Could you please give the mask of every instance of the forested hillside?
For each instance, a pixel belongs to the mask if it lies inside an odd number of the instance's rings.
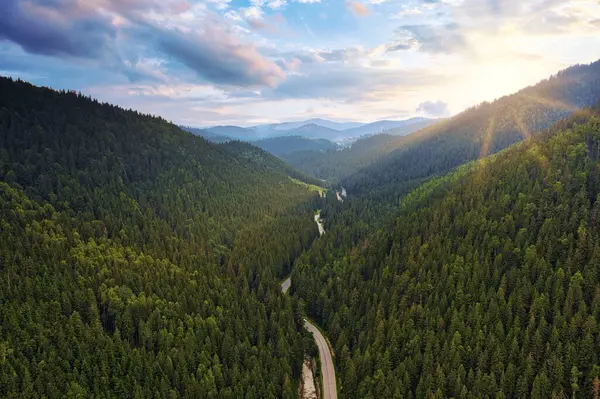
[[[244,156],[228,147],[211,144],[162,120],[97,102],[72,92],[59,92],[0,77],[0,265],[3,277],[0,281],[0,397],[80,397],[163,398],[191,397],[232,398],[293,397],[303,358],[303,339],[289,299],[280,295],[277,280],[289,271],[292,261],[319,234],[312,218],[318,195],[293,182],[280,160],[252,146],[244,147]]]
[[[274,173],[283,173],[292,178],[299,180],[304,183],[311,184],[318,186],[322,186],[325,182],[321,179],[315,178],[295,169],[287,164],[282,160],[272,155],[268,152],[248,143],[239,141],[231,141],[229,142],[220,144],[220,147],[233,154],[236,158],[247,162],[247,167],[252,168],[257,163]]]
[[[483,103],[456,116],[427,128],[396,142],[395,151],[384,157],[372,165],[353,174],[347,173],[342,183],[348,190],[357,194],[383,186],[445,173],[457,166],[469,161],[487,156],[507,147],[549,126],[580,108],[593,106],[600,98],[600,60],[592,64],[573,66],[546,80],[512,95],[501,98],[491,103]]]
[[[210,132],[209,130],[198,128],[186,126],[179,126],[183,130],[189,132],[197,136],[202,137],[208,141],[216,143],[222,143],[227,142],[232,140],[230,137]]]
[[[328,140],[322,139],[311,139],[300,136],[282,136],[280,137],[276,137],[264,139],[253,142],[253,144],[279,157],[284,159],[291,154],[301,151],[310,151],[323,152],[329,150],[333,150],[337,149],[337,145]]]
[[[378,230],[349,251],[333,234],[315,243],[295,264],[292,291],[305,300],[307,312],[324,326],[335,348],[343,398],[505,397],[567,397],[596,398],[600,387],[600,286],[598,278],[600,271],[600,119],[583,112],[547,131],[494,156],[463,167],[445,177],[429,181],[405,197],[398,216],[388,229]]]
[[[406,135],[433,124],[439,120],[418,117],[412,118],[398,121],[394,120],[383,120],[374,122],[355,128],[346,130],[345,133],[359,137],[365,135],[387,134],[399,136]]]
[[[324,153],[312,151],[300,151],[289,154],[284,159],[292,166],[310,175],[315,176],[328,180],[336,181],[349,174],[358,172],[361,168],[365,168],[379,159],[384,155],[394,150],[406,138],[385,134],[379,134],[358,140],[349,147],[341,150],[330,150]]]

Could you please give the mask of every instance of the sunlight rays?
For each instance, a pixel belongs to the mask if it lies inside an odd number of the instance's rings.
[[[527,100],[530,100],[539,104],[549,107],[563,109],[570,111],[576,111],[578,108],[575,106],[559,100],[548,98],[543,97],[536,95],[527,94],[523,94],[522,97]]]
[[[479,158],[486,158],[489,154],[489,148],[493,140],[495,132],[496,119],[496,115],[492,116],[486,129],[485,137],[480,151]]]
[[[522,117],[520,115],[518,116],[513,116],[514,121],[517,127],[525,140],[529,139],[531,136],[531,134],[529,130],[523,121]]]

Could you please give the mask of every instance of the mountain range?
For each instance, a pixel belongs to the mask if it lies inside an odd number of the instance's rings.
[[[470,108],[452,117],[437,122],[404,136],[378,135],[354,142],[351,146],[335,152],[319,153],[299,152],[285,158],[290,165],[307,173],[326,180],[341,180],[346,188],[352,193],[367,192],[390,185],[401,184],[426,178],[435,174],[442,174],[463,163],[495,153],[544,129],[578,109],[594,105],[600,98],[600,61],[586,65],[574,65],[536,84],[491,102],[486,102]],[[400,127],[387,133],[404,129]]]
[[[262,132],[263,131],[283,131],[295,129],[307,125],[312,124],[339,131],[345,130],[362,126],[364,124],[360,122],[337,122],[320,118],[313,118],[313,119],[290,122],[286,122],[262,125],[253,126],[252,129]]]
[[[284,136],[299,136],[311,139],[323,139],[335,142],[345,142],[363,136],[377,134],[384,132],[394,135],[406,135],[437,122],[437,119],[419,118],[412,118],[405,120],[383,120],[370,123],[350,122],[338,122],[322,119],[313,119],[301,121],[243,127],[226,125],[200,128],[183,127],[189,131],[213,141],[228,138],[234,140],[251,141]]]

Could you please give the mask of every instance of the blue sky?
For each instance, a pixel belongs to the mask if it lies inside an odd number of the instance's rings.
[[[486,100],[491,100],[536,82],[571,64],[592,62],[600,57],[600,0],[194,0],[3,0],[3,11],[0,15],[0,74],[20,77],[36,84],[62,89],[75,89],[105,101],[161,116],[178,123],[199,126],[222,124],[252,125],[260,123],[321,117],[339,120],[401,119],[415,116],[444,117]]]

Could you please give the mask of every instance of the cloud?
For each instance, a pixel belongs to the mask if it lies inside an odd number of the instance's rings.
[[[418,48],[420,51],[428,53],[449,53],[466,48],[467,44],[465,36],[457,24],[448,24],[444,25],[404,25],[397,28],[395,33],[399,40],[394,43],[403,43],[406,48],[396,45],[390,45],[395,50],[387,50],[390,51],[405,49]]]
[[[253,31],[262,31],[274,35],[284,35],[289,33],[289,27],[286,20],[281,13],[272,14],[265,17],[261,14],[258,14],[254,12],[244,12],[244,20]]]
[[[310,106],[324,113],[321,103],[346,109],[349,115],[368,112],[383,116],[400,107],[413,114],[417,103],[421,114],[448,113],[440,101],[420,102],[430,98],[450,99],[453,111],[528,83],[558,68],[553,66],[573,62],[576,56],[583,62],[594,56],[598,41],[600,6],[598,0],[421,0],[392,1],[378,6],[385,0],[349,0],[343,3],[356,17],[335,14],[334,2],[323,2],[323,8],[296,3],[319,3],[323,0],[248,0],[243,2],[228,0],[0,0],[0,69],[24,76],[35,76],[34,83],[59,88],[107,87],[103,99],[119,98],[108,88],[121,86],[127,106],[137,107],[147,101],[155,112],[216,119],[207,110],[235,100],[238,114],[246,114],[248,104],[269,104],[252,112],[276,118],[285,117],[285,104],[302,103],[302,111]],[[505,65],[514,67],[509,86],[499,81],[486,81],[490,68],[502,72]],[[184,95],[187,86],[207,86],[219,93],[209,102],[204,94]],[[278,12],[289,5],[289,24]],[[194,107],[203,107],[208,114],[195,114]],[[332,41],[343,43],[340,48],[328,48]],[[367,25],[359,16],[371,15]]]
[[[290,75],[275,88],[263,90],[262,94],[264,98],[285,99],[293,98],[298,99],[324,99],[343,102],[354,102],[366,99],[379,99],[384,97],[390,100],[395,99],[401,92],[424,88],[428,86],[434,87],[444,82],[445,77],[423,70],[408,70],[398,71],[397,69],[371,66],[364,66],[359,63],[337,63],[305,64],[302,73],[297,73]]]
[[[139,58],[135,60],[127,60],[123,61],[123,74],[133,83],[142,82],[165,83],[170,80],[168,75],[163,67],[162,60]]]
[[[327,50],[318,50],[313,53],[320,59],[324,61],[331,62],[342,62],[354,60],[367,56],[365,50],[359,46],[351,47],[339,49]]]
[[[411,38],[402,40],[395,41],[386,45],[385,51],[390,52],[410,50],[418,48],[419,44],[418,40]]]
[[[5,9],[0,15],[0,38],[16,43],[29,53],[63,58],[72,57],[96,61],[97,66],[117,71],[133,82],[149,81],[164,83],[170,74],[167,67],[173,67],[175,61],[189,68],[205,81],[218,85],[247,87],[260,86],[274,86],[286,76],[279,66],[259,53],[253,45],[238,39],[231,26],[222,18],[210,13],[195,14],[201,28],[193,29],[185,26],[172,28],[160,18],[189,11],[189,2],[178,0],[126,0],[85,0],[5,0]],[[248,21],[260,22],[260,9],[251,6],[247,11]],[[161,67],[157,62],[147,62],[162,53],[170,57]]]
[[[3,0],[3,9],[0,15],[0,39],[9,40],[19,45],[26,51],[31,53],[56,56],[68,56],[84,58],[98,58],[108,52],[116,34],[116,30],[107,17],[96,14],[83,16],[77,19],[71,19],[69,13],[76,11],[73,9],[69,12],[63,7],[54,8],[33,2],[27,2],[16,0]]]
[[[291,60],[287,61],[283,61],[283,63],[282,63],[284,67],[287,71],[293,71],[291,72],[298,70],[302,63],[298,58],[292,58]]]
[[[264,85],[272,87],[285,78],[285,74],[277,64],[261,55],[252,44],[243,43],[230,31],[225,28],[220,21],[207,17],[200,32],[186,32],[176,29],[153,28],[153,33],[160,49],[195,72],[204,79],[218,85],[247,87]]]
[[[284,8],[287,4],[288,3],[284,0],[272,0],[267,4],[268,6],[269,7],[274,10],[278,10]]]
[[[260,20],[263,18],[263,14],[262,9],[258,6],[251,6],[251,7],[240,9],[240,11],[243,17],[247,20]]]
[[[427,101],[420,104],[416,110],[416,111],[424,114],[431,117],[440,117],[449,115],[449,111],[448,104],[444,102],[440,101],[433,102],[431,101]]]
[[[403,10],[394,15],[392,15],[392,18],[397,19],[401,19],[408,16],[412,16],[421,15],[422,11],[418,8],[404,8]]]
[[[358,16],[366,16],[370,14],[371,12],[366,6],[361,3],[352,1],[348,1],[347,0],[346,5],[351,12]]]
[[[207,0],[209,4],[210,3],[215,4],[215,7],[220,10],[225,10],[229,8],[231,1],[232,0]]]
[[[589,33],[597,33],[597,29],[593,25],[593,21],[600,11],[600,3],[596,0],[465,0],[456,1],[452,3],[448,0],[444,0],[436,6],[444,5],[449,9],[453,20],[461,25],[461,29],[466,30],[500,34],[504,33],[503,28],[509,27],[514,30],[527,35],[561,35],[585,30]]]
[[[376,59],[385,53],[386,49],[384,45],[366,49],[361,46],[356,46],[334,49],[306,49],[294,51],[280,52],[273,48],[263,49],[263,52],[272,57],[282,60],[282,65],[290,61],[298,62],[296,69],[302,64],[306,65],[326,63],[329,64],[339,63],[356,65],[356,63],[362,60],[379,61],[385,63],[389,60],[378,60]]]

